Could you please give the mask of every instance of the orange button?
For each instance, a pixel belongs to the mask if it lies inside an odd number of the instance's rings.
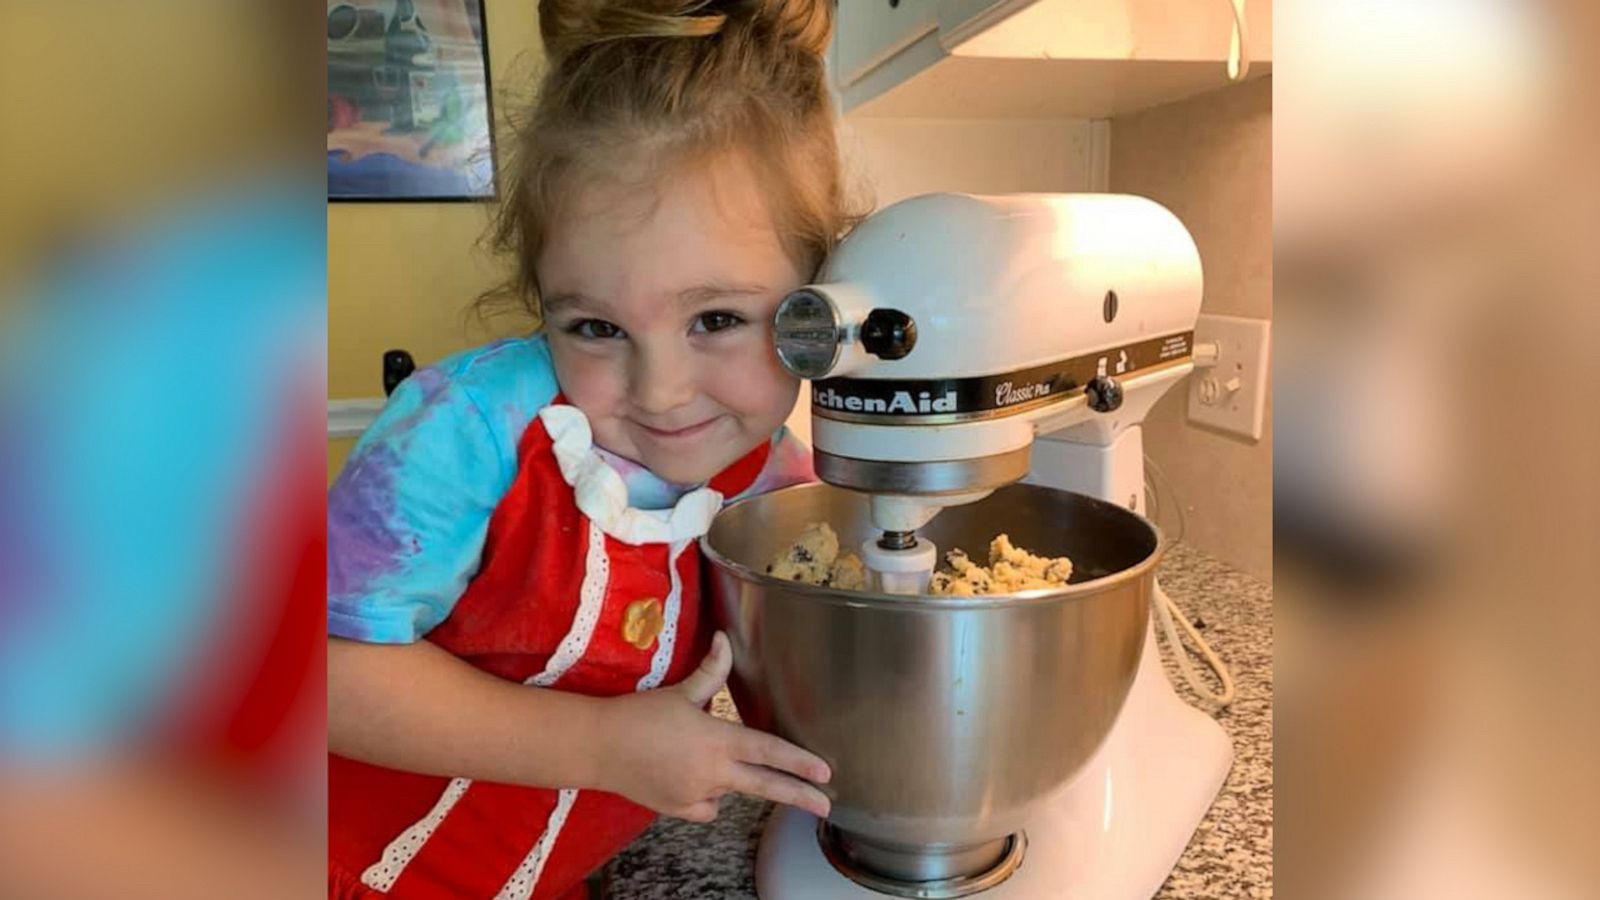
[[[638,600],[631,603],[626,607],[621,630],[623,639],[631,645],[640,650],[646,650],[654,643],[665,625],[662,604],[659,599],[651,597]]]

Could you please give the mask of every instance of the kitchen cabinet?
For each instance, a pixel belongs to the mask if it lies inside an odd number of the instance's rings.
[[[837,13],[834,50],[837,79],[843,85],[855,83],[889,59],[938,28],[937,3],[932,0],[900,0],[894,4],[886,0],[840,0]]]
[[[1207,92],[1230,83],[1227,70],[1234,19],[1228,0],[840,0],[833,63],[835,82],[845,111],[874,116],[1002,118],[1111,118]],[[1251,60],[1248,77],[1264,75],[1271,70],[1271,0],[1245,0],[1246,44]]]

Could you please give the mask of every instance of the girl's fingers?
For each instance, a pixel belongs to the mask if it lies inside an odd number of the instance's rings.
[[[787,772],[816,784],[826,784],[831,778],[831,769],[824,760],[812,753],[773,735],[747,728],[742,728],[735,754],[744,762]]]
[[[736,763],[732,779],[732,788],[740,793],[796,807],[824,819],[828,816],[831,806],[829,799],[812,784],[775,770],[746,763]]]
[[[715,820],[719,811],[719,801],[715,799],[708,799],[695,804],[686,809],[680,817],[687,821],[699,823],[708,823]]]
[[[723,686],[731,670],[732,659],[727,637],[719,630],[713,638],[710,650],[696,671],[676,686],[695,706],[704,706]]]

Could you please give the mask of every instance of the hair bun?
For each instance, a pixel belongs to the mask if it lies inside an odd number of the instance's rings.
[[[774,38],[820,57],[825,51],[832,33],[832,0],[539,0],[540,32],[548,56],[555,63],[589,46],[609,41],[642,38],[694,38],[741,29],[754,36]]]
[[[832,35],[833,21],[833,0],[737,0],[717,5],[728,7],[728,15],[733,19],[743,18],[755,28],[776,35],[779,39],[819,57],[825,53]]]

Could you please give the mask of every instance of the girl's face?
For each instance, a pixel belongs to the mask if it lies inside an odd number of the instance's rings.
[[[589,418],[598,445],[640,463],[669,482],[701,484],[771,436],[788,415],[796,399],[799,382],[781,367],[772,346],[771,321],[780,300],[805,279],[780,243],[756,178],[737,156],[727,155],[649,189],[602,183],[581,191],[560,221],[553,223],[537,264],[546,331],[562,393]]]

